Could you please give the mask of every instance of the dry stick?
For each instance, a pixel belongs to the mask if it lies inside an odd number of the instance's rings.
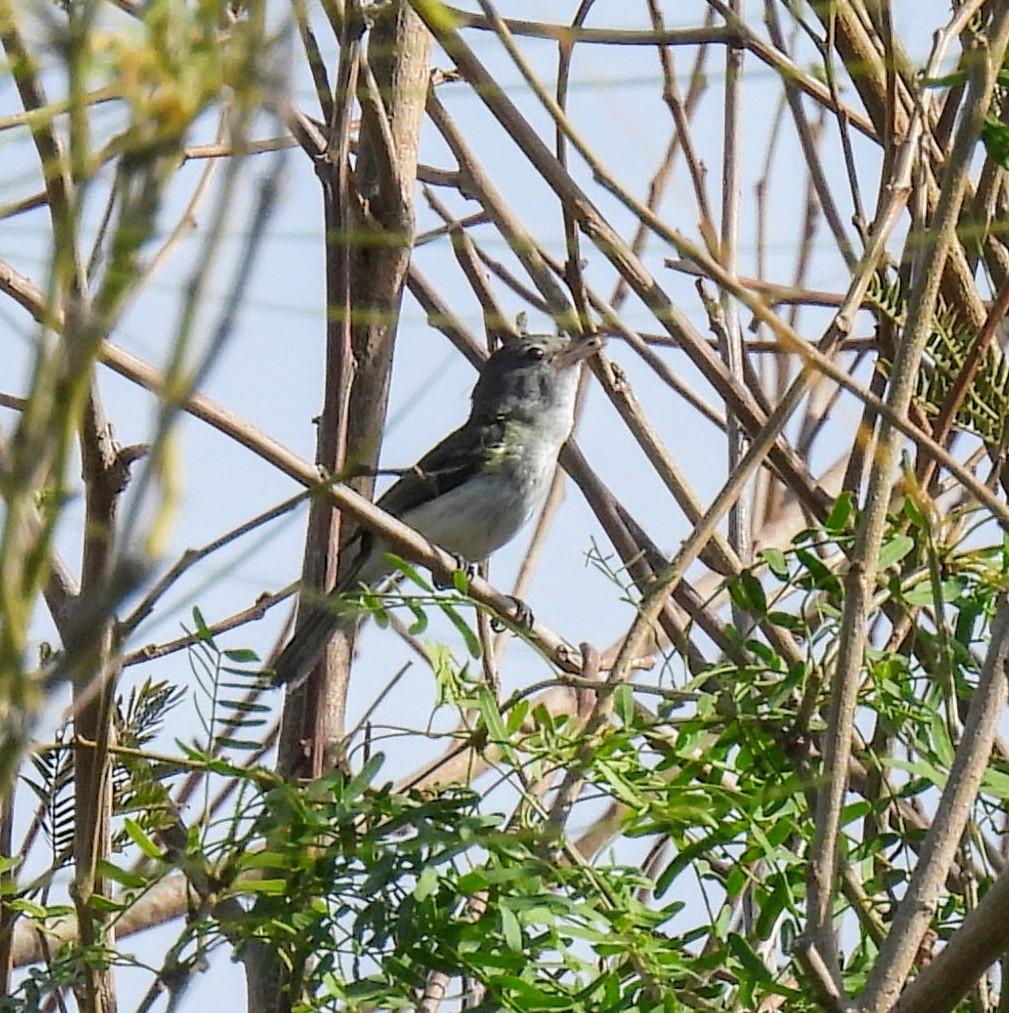
[[[755,185],[758,227],[757,246],[757,273],[760,278],[767,274],[768,213],[768,186],[781,138],[787,101],[787,96],[782,93],[768,138],[765,157],[760,177]],[[766,470],[758,474],[756,499],[753,525],[763,525],[787,500],[787,495]],[[818,207],[814,207],[812,180],[807,178],[806,191],[806,214],[801,231],[793,278],[795,286],[801,285],[809,258]],[[791,377],[791,361],[789,356],[780,354],[778,342],[771,343],[777,353],[771,360],[762,359],[758,367],[768,384],[772,400],[778,400],[786,390]],[[787,316],[788,325],[798,331],[800,306],[792,305]],[[796,443],[797,450],[808,458],[808,452],[801,439],[802,429],[800,427],[800,438]],[[752,342],[747,345],[749,351],[754,350]],[[805,415],[809,418],[809,407]]]
[[[759,278],[765,278],[768,272],[769,212],[768,192],[774,164],[780,146],[786,101],[785,96],[780,95],[768,132],[762,165],[753,189],[756,202],[756,233],[755,272]],[[769,361],[761,361],[759,368],[765,384],[771,386],[768,381],[773,369],[771,396],[775,400],[783,393],[788,381],[788,359],[779,354]],[[770,516],[769,499],[771,484],[767,481],[767,488],[763,490],[760,517]],[[747,347],[751,353],[754,349],[754,343],[751,339]],[[790,315],[789,324],[795,328],[796,320]],[[780,352],[776,342],[772,342],[772,350]],[[737,280],[742,281],[741,277],[737,274]],[[807,182],[807,201],[809,187]]]
[[[726,49],[726,77],[724,87],[721,224],[719,260],[729,275],[736,278],[739,268],[738,242],[739,238],[740,162],[743,49],[729,45]],[[721,354],[730,373],[740,385],[745,384],[743,343],[739,306],[726,288],[719,291],[719,326],[716,331]],[[757,474],[754,475],[728,510],[729,541],[744,566],[752,562],[752,543]],[[738,465],[746,447],[744,428],[731,410],[726,413],[727,469],[731,474]],[[755,914],[752,890],[748,886],[738,898],[746,935],[752,932]],[[737,629],[744,630],[754,625],[752,619],[733,603],[732,612]],[[744,7],[743,0],[730,0],[733,13],[742,20]]]
[[[85,748],[75,741],[73,749],[75,805],[73,852],[75,870],[73,896],[83,945],[114,944],[114,928],[108,914],[93,906],[93,898],[107,895],[110,883],[99,867],[111,851],[112,765],[108,748],[112,740],[111,713],[119,665],[111,660],[114,644],[112,618],[106,615],[75,663],[73,693],[75,734],[94,741],[96,748]],[[130,474],[103,409],[94,381],[80,430],[81,459],[86,501],[80,599],[84,605],[105,594],[115,566],[115,532],[119,501]],[[112,1009],[111,981],[86,980],[88,1001],[97,1010],[107,1004]],[[67,653],[77,653],[69,637],[65,645]]]
[[[178,579],[194,565],[227,545],[291,511],[310,495],[302,492],[234,528],[197,549],[187,549],[171,568],[160,578],[128,616],[119,623],[119,629],[122,634],[129,634],[152,612],[157,602]]]
[[[412,0],[415,8],[479,96],[559,197],[571,206],[581,227],[600,251],[628,281],[635,292],[690,355],[693,362],[739,414],[751,432],[761,429],[766,417],[754,403],[752,395],[733,381],[721,362],[619,236],[561,166],[460,37],[439,15],[440,7],[434,0]],[[687,255],[707,264],[712,275],[739,295],[730,279],[680,234],[663,223],[605,172],[548,94],[539,95],[553,118],[591,166],[598,180],[656,232]],[[770,451],[773,462],[811,511],[820,516],[830,507],[828,499],[816,485],[804,463],[784,441],[775,441]]]
[[[795,81],[805,94],[826,107],[841,112],[862,133],[871,139],[877,139],[872,121],[850,107],[837,105],[834,97],[821,81],[808,74],[785,55],[761,38],[745,23],[736,21],[728,28],[720,26],[680,29],[644,30],[599,29],[587,28],[573,29],[566,25],[503,19],[511,34],[555,40],[567,37],[578,43],[639,46],[676,45],[688,46],[713,44],[742,45],[764,63],[784,77]],[[445,6],[452,16],[452,24],[493,31],[487,18],[481,15]]]
[[[251,424],[212,399],[200,394],[192,394],[182,403],[183,410],[216,429],[353,518],[389,542],[395,552],[430,569],[440,579],[449,580],[459,564],[455,558],[435,548],[410,528],[346,486],[323,483],[318,469]],[[164,394],[165,378],[160,372],[124,349],[106,341],[102,343],[101,359],[114,372],[159,396]],[[528,639],[564,671],[578,672],[571,647],[549,628],[536,622]],[[48,318],[45,298],[32,283],[9,268],[0,271],[0,289],[6,279],[20,296],[19,301],[40,320]],[[514,601],[478,578],[473,578],[468,587],[469,595],[501,617],[510,617],[514,611]],[[51,320],[52,326],[60,327],[61,320]]]
[[[967,995],[973,985],[1009,946],[1009,925],[1004,914],[1009,903],[1009,870],[1003,869],[974,910],[970,913],[938,954],[918,972],[914,980],[900,995],[893,1007],[894,1013],[943,1013],[955,1009],[960,999]],[[994,623],[985,668],[991,667],[991,683],[1005,683],[1009,631],[1005,627],[1005,604],[1003,600],[998,615],[1002,620],[1001,640],[997,643]],[[996,710],[991,697],[1001,691],[994,684],[986,686],[989,707],[997,717],[1005,701]],[[975,700],[982,693],[980,684],[975,692]],[[933,822],[934,827],[939,817],[938,812]]]
[[[562,201],[561,208],[566,255],[561,276],[567,285],[575,306],[583,331],[587,333],[592,330],[592,319],[586,302],[584,273],[577,225],[568,206]],[[574,53],[574,44],[569,41],[561,41],[558,47],[558,63],[555,101],[559,108],[566,111],[571,65]],[[568,143],[563,129],[555,127],[555,156],[566,172],[568,166]],[[510,38],[489,0],[480,0],[481,6],[487,15],[491,17],[506,49],[511,53]],[[571,24],[574,30],[583,25],[596,0],[581,0]],[[515,47],[515,56],[521,57],[520,51]]]
[[[467,177],[467,190],[478,193],[482,204],[491,219],[527,272],[561,327],[577,329],[578,323],[568,297],[528,233],[520,218],[511,211],[490,179],[483,171],[463,135],[445,109],[432,88],[428,92],[427,112],[459,163],[461,172]]]
[[[414,250],[434,242],[446,236],[450,236],[452,226],[448,224],[434,227],[417,234],[414,243]],[[480,211],[457,219],[453,218],[452,222],[460,226],[464,229],[488,223],[489,220],[484,212]],[[464,184],[459,172],[453,171],[452,175],[456,178],[451,188],[461,191]],[[431,189],[426,186],[423,191],[426,200],[431,201]]]
[[[823,382],[818,382],[812,389],[805,413],[796,440],[796,446],[800,453],[810,457],[813,442],[826,426],[829,419],[842,394],[843,388],[835,384],[829,391]],[[813,241],[816,233],[816,225],[819,218],[819,206],[811,180],[806,187],[806,212],[795,266],[794,285],[800,286],[811,263]],[[853,374],[866,353],[874,349],[873,345],[856,348],[857,353],[849,370]],[[792,305],[787,318],[790,326],[798,330],[801,306]],[[843,350],[839,345],[837,352]]]
[[[811,176],[821,209],[834,237],[837,247],[849,270],[855,266],[857,257],[852,248],[817,151],[817,146],[796,85],[787,77],[782,79],[785,96],[791,112],[805,163]],[[771,0],[766,0],[765,6],[768,16],[768,25],[772,41],[778,49],[784,51],[785,41],[780,25],[776,4]]]
[[[708,84],[703,72],[708,52],[708,45],[700,46],[695,57],[686,99],[681,98],[676,78],[673,56],[668,47],[659,44],[657,48],[663,77],[662,98],[672,114],[674,127],[664,158],[651,179],[645,204],[653,210],[657,210],[670,180],[675,157],[682,148],[694,189],[695,198],[701,218],[701,230],[708,222],[708,231],[713,234],[704,187],[703,167],[695,151],[690,130],[691,117]],[[636,256],[641,256],[649,234],[644,224],[639,222],[630,246]],[[625,279],[619,277],[609,303],[619,311],[629,291]],[[665,29],[658,0],[647,0],[650,18],[654,29],[660,31]],[[712,23],[713,15],[708,11],[707,25]]]
[[[756,294],[763,296],[769,307],[798,304],[822,307],[839,307],[845,298],[844,293],[810,289],[799,284],[779,284],[762,279],[741,275],[736,278],[737,283]],[[688,259],[665,258],[665,266],[678,272],[695,277],[705,278],[705,274],[700,266]],[[770,351],[781,348],[779,342],[763,347],[757,342],[751,342],[750,347]],[[670,339],[663,335],[647,335],[648,340],[657,343],[670,343]],[[863,306],[867,307],[872,305],[867,299]]]
[[[453,217],[448,210],[429,189],[425,187],[424,196],[432,210],[444,221],[451,241],[453,252],[473,293],[481,307],[485,331],[489,339],[507,341],[518,339],[518,333],[511,325],[497,300],[473,242],[461,221]]]
[[[888,178],[893,166],[897,140],[897,110],[899,91],[898,84],[904,84],[904,81],[898,82],[897,66],[898,60],[898,50],[893,36],[890,6],[886,3],[885,9],[879,11],[881,24],[874,26],[882,46],[882,62],[885,76],[886,92],[885,126],[883,132],[883,162],[881,168],[881,179]],[[829,64],[833,64],[832,54],[836,46],[836,38],[833,37],[837,19],[831,19],[831,36],[828,40]],[[941,143],[939,148],[945,148],[946,143]],[[906,61],[901,61],[904,65],[906,70]],[[948,91],[947,101],[950,95]]]
[[[979,682],[971,699],[963,735],[933,820],[920,849],[919,861],[894,916],[876,962],[858,1001],[859,1009],[874,1013],[905,1007],[903,1000],[895,1005],[936,908],[938,894],[969,819],[977,791],[986,770],[997,729],[1007,698],[1007,661],[1009,657],[1009,601],[1002,594],[992,623],[991,638]],[[999,932],[979,941],[977,923],[991,916],[979,906],[968,918],[971,928],[966,932],[967,924],[954,935],[953,941],[964,932],[964,941],[959,943],[951,961],[958,974],[956,988],[937,970],[932,976],[932,989],[941,980],[944,987],[931,997],[943,999],[943,1005],[927,1004],[927,991],[917,990],[917,1000],[906,1008],[951,1010],[977,980],[966,975],[969,970],[981,974],[1007,945],[1003,904]],[[1005,872],[991,890],[1005,890]],[[979,967],[979,955],[991,952],[987,962]]]
[[[835,48],[832,39],[824,56],[824,74],[834,103],[834,107],[843,154],[849,189],[854,210],[854,225],[861,236],[865,234],[866,220],[849,128],[849,121],[845,110],[840,101],[840,92],[837,81],[832,55]],[[892,178],[893,157],[886,167],[887,172],[881,174],[881,180]]]
[[[406,282],[410,292],[425,311],[428,325],[445,335],[453,345],[474,368],[479,370],[485,358],[484,344],[456,315],[451,307],[422,273],[415,264],[411,264]]]
[[[214,636],[234,630],[263,618],[274,607],[286,601],[299,591],[299,583],[293,583],[275,593],[261,593],[252,605],[206,626],[210,633]],[[127,667],[170,655],[200,642],[201,638],[199,634],[193,633],[164,642],[146,645],[122,656],[122,667]],[[289,632],[286,628],[281,631],[282,637],[286,637]]]
[[[570,44],[578,43],[643,46],[668,45],[692,46],[713,43],[732,43],[736,36],[721,26],[707,26],[698,28],[659,29],[654,31],[587,27],[510,18],[502,19],[510,34],[553,41],[562,40]],[[494,20],[486,14],[482,15],[445,5],[454,24],[491,31],[496,31]]]
[[[316,437],[315,460],[322,470],[334,475],[345,469],[349,426],[348,395],[353,381],[352,322],[352,291],[350,237],[354,234],[353,203],[357,196],[351,190],[349,149],[364,27],[356,2],[346,7],[346,20],[335,30],[340,49],[333,100],[326,103],[329,113],[326,127],[320,131],[300,117],[294,117],[300,142],[316,166],[323,197],[325,236],[325,324],[323,354],[323,392]],[[334,639],[303,685],[286,693],[276,766],[283,776],[320,776],[327,740],[335,740],[341,733],[353,636],[352,632]],[[335,581],[344,519],[318,498],[309,508],[301,573],[302,591],[322,595]],[[295,629],[307,619],[310,609],[298,607]]]
[[[311,26],[305,0],[292,0],[291,6],[298,33],[305,53],[323,121],[331,124],[334,120],[334,99],[327,68],[314,32]]]
[[[550,308],[546,301],[536,292],[526,285],[501,262],[493,258],[482,248],[477,245],[477,250],[482,263],[499,279],[528,305],[538,310],[546,315],[550,315]],[[490,222],[489,217],[483,212],[484,223]],[[550,262],[550,258],[541,250],[544,259]],[[562,277],[562,271],[554,269],[558,277]]]
[[[837,370],[822,351],[813,351],[765,306],[741,291],[719,266],[677,235],[678,244],[690,257],[703,264],[708,272],[720,284],[732,287],[759,317],[769,323],[785,344],[804,358],[803,370],[768,421],[764,431],[756,436],[746,456],[667,569],[660,575],[653,593],[643,604],[643,608],[628,634],[610,677],[609,684],[614,685],[628,677],[630,660],[637,656],[668,590],[680,579],[701,545],[705,543],[751,470],[758,465],[803,395],[814,369],[825,372],[849,386],[850,380]],[[887,205],[880,209],[867,253],[853,279],[844,306],[821,341],[821,349],[830,349],[840,334],[848,331],[850,318],[864,298],[873,272],[885,249],[884,245],[907,198],[907,181],[920,125],[916,117],[899,162],[900,171]],[[551,818],[555,830],[561,827],[580,788],[580,770],[590,761],[594,748],[591,733],[585,740],[579,755],[558,795]],[[611,694],[601,694],[598,714],[587,725],[592,733],[598,731],[606,721],[612,705]],[[900,416],[887,409],[889,421],[899,430]],[[944,49],[940,39],[935,46],[936,59]],[[912,428],[904,424],[902,431],[912,433]],[[989,500],[995,500],[986,490],[982,490]]]
[[[865,646],[865,628],[876,578],[879,549],[885,529],[897,451],[902,437],[888,417],[881,419],[878,441],[851,566],[845,581],[844,611],[839,636],[840,649],[832,682],[822,764],[826,782],[818,793],[814,838],[810,860],[808,936],[836,977],[840,972],[833,924],[834,886],[838,865],[841,822],[859,680]],[[896,354],[886,403],[899,418],[906,415],[949,249],[957,241],[955,228],[967,184],[967,170],[991,96],[997,64],[986,49],[971,78],[967,110],[959,128],[947,167],[935,220],[920,249],[929,253],[909,302],[906,329]],[[993,50],[1000,61],[1009,35],[1009,8],[1001,12]],[[934,55],[950,44],[948,29],[937,34]],[[908,968],[897,968],[901,983]],[[918,114],[912,124],[921,123]]]
[[[734,278],[738,275],[739,208],[740,195],[741,81],[743,66],[743,49],[729,45],[726,50],[726,78],[724,90],[721,223],[719,259],[727,274]],[[741,326],[738,306],[726,288],[719,291],[720,319],[724,326],[716,327],[719,349],[729,373],[741,387],[745,384]],[[728,511],[729,542],[745,566],[750,563],[752,551],[751,532],[754,486],[750,481]],[[726,429],[728,472],[734,471],[745,451],[745,435],[740,421],[731,409],[727,412]],[[741,12],[743,0],[730,0],[737,17]],[[740,629],[745,628],[743,622],[738,622]]]

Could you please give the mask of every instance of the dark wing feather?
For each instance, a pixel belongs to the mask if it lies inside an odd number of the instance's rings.
[[[420,459],[414,467],[402,475],[377,501],[377,505],[394,516],[402,518],[418,505],[446,494],[462,484],[480,468],[494,448],[500,446],[504,438],[505,427],[504,420],[497,419],[481,424],[475,431],[464,426],[452,432]],[[373,541],[371,532],[361,529],[343,551],[355,551],[355,560],[341,586],[345,588],[355,585],[359,565],[369,557]]]
[[[473,432],[461,427],[450,434],[420,459],[414,467],[402,475],[378,500],[378,505],[395,516],[401,517],[420,504],[446,494],[463,483],[480,468],[489,449],[500,441],[499,426],[494,425],[477,430],[478,439],[474,440]]]

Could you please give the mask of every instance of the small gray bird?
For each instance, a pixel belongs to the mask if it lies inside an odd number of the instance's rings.
[[[559,453],[572,430],[579,361],[597,352],[603,343],[595,337],[575,344],[560,336],[523,336],[502,346],[485,362],[471,396],[471,412],[466,422],[426,454],[379,498],[378,505],[416,530],[429,541],[469,561],[480,561],[511,540],[537,509],[549,486]],[[342,597],[360,586],[374,587],[393,572],[384,555],[390,547],[364,529],[344,551],[357,551],[342,583],[304,620],[274,663],[274,683],[298,683],[308,675],[337,631],[353,626],[361,611]]]

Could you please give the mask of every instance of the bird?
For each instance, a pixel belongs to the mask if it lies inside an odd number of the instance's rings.
[[[519,335],[503,343],[484,363],[471,394],[469,418],[422,457],[381,496],[376,504],[446,551],[472,564],[483,560],[512,539],[536,511],[550,485],[559,454],[573,427],[579,363],[600,350],[603,341],[595,336],[575,342],[562,335]],[[362,588],[375,588],[395,571],[385,556],[390,546],[365,528],[343,549],[355,554],[339,585],[321,602],[307,606],[304,594],[299,607],[312,609],[272,664],[274,685],[298,686],[315,666],[338,630],[354,627],[362,611],[348,596]]]

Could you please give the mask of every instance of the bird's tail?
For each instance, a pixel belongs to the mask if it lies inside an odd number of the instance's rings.
[[[274,684],[295,687],[305,679],[322,657],[330,641],[338,631],[353,628],[361,614],[361,607],[331,595],[322,606],[313,609],[310,615],[296,627],[295,633],[272,664]]]

